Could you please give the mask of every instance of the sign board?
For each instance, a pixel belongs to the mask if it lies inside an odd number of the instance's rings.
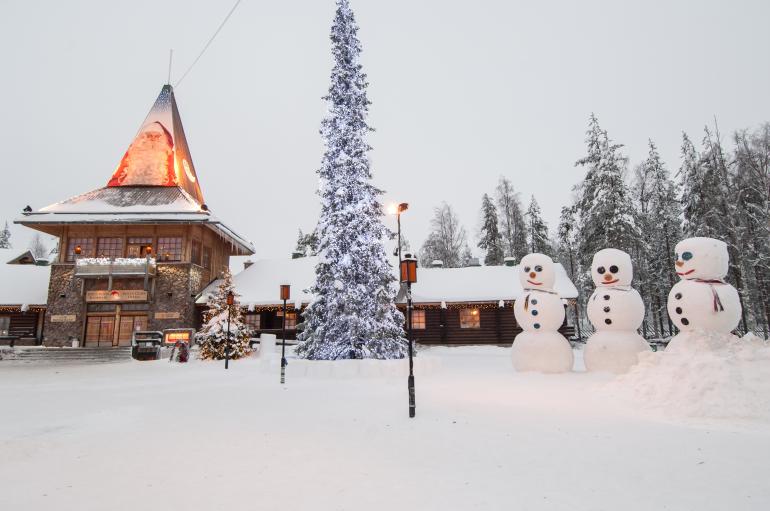
[[[164,344],[174,344],[180,341],[190,344],[193,338],[194,334],[194,329],[168,329],[164,331]]]
[[[179,319],[180,317],[180,313],[178,312],[156,312],[154,316],[155,318],[159,320],[164,319]]]
[[[63,315],[52,315],[51,317],[51,321],[52,323],[56,323],[75,322],[76,320],[76,315],[72,314],[67,314]]]
[[[148,295],[147,291],[141,290],[95,290],[86,292],[86,302],[139,302],[148,300]]]

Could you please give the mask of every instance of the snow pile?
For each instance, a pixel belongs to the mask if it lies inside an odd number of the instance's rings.
[[[741,339],[728,334],[699,332],[687,332],[676,349],[662,352],[640,354],[640,362],[625,375],[618,377],[610,386],[645,408],[658,410],[669,416],[709,419],[758,420],[770,422],[770,343],[750,334]]]

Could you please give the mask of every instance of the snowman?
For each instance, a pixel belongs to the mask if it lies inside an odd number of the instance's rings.
[[[627,253],[620,250],[610,248],[601,250],[594,255],[591,267],[591,275],[596,288],[587,303],[587,315],[595,329],[595,333],[587,341],[584,352],[585,367],[589,371],[609,371],[619,373],[625,372],[638,362],[639,353],[651,350],[650,346],[637,332],[644,319],[644,304],[638,292],[631,287],[633,268],[631,258]]]
[[[669,343],[667,351],[676,350],[678,345],[686,342],[687,335],[695,330],[728,334],[736,328],[741,318],[742,308],[736,288],[724,281],[728,271],[729,259],[726,242],[702,236],[683,240],[675,246],[676,272],[682,280],[673,286],[669,294],[667,306],[669,316],[680,331]]]
[[[564,320],[565,312],[561,297],[553,290],[555,279],[554,262],[545,254],[533,253],[523,257],[519,265],[519,279],[525,293],[514,302],[514,314],[518,323],[523,330],[514,340],[511,354],[514,367],[517,371],[538,371],[546,373],[557,373],[571,371],[573,366],[573,352],[570,344],[558,331]]]

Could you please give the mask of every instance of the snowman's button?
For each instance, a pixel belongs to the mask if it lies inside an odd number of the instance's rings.
[[[675,299],[680,300],[682,298],[682,294],[680,293],[676,293],[675,295]]]
[[[605,313],[609,313],[610,311],[610,307],[608,306],[604,307],[603,309]]]
[[[605,300],[610,300],[610,296],[608,295],[604,295],[603,298]]]
[[[678,314],[682,314],[682,308],[680,307],[676,307],[675,310],[676,313]]]
[[[604,320],[605,324],[609,325],[612,324],[612,320],[609,318],[607,318]]]
[[[533,305],[537,305],[538,302],[536,298],[535,300],[534,297],[531,301],[531,302]]]
[[[686,318],[681,318],[681,320],[682,324],[686,326],[689,325],[689,320]]]
[[[538,315],[538,311],[534,309],[531,312],[531,313],[533,316],[537,316]]]
[[[539,329],[540,328],[540,324],[538,323],[534,323],[534,325],[533,325],[535,329]]]

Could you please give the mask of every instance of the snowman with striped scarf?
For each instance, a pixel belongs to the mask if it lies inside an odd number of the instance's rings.
[[[591,277],[596,287],[587,304],[587,314],[596,332],[588,339],[584,351],[585,366],[588,371],[608,371],[622,374],[638,362],[639,353],[651,351],[650,345],[636,332],[644,320],[645,308],[640,295],[631,285],[633,278],[633,267],[631,257],[625,252],[617,249],[609,248],[598,251],[593,258],[591,268]]]
[[[545,373],[558,373],[571,371],[573,366],[573,353],[570,343],[558,331],[564,320],[565,310],[560,296],[554,291],[555,277],[554,263],[551,258],[544,254],[534,253],[523,257],[519,265],[519,279],[524,292],[514,303],[514,315],[523,331],[517,335],[513,343],[511,354],[514,367],[517,371],[537,371]]]
[[[675,248],[676,255],[675,270],[681,280],[673,286],[669,294],[667,308],[669,316],[680,331],[669,343],[667,351],[679,349],[681,343],[685,343],[689,333],[697,330],[729,334],[738,326],[741,316],[742,308],[737,290],[725,281],[729,266],[729,257],[726,243],[717,239],[702,237],[694,237],[679,242]]]

